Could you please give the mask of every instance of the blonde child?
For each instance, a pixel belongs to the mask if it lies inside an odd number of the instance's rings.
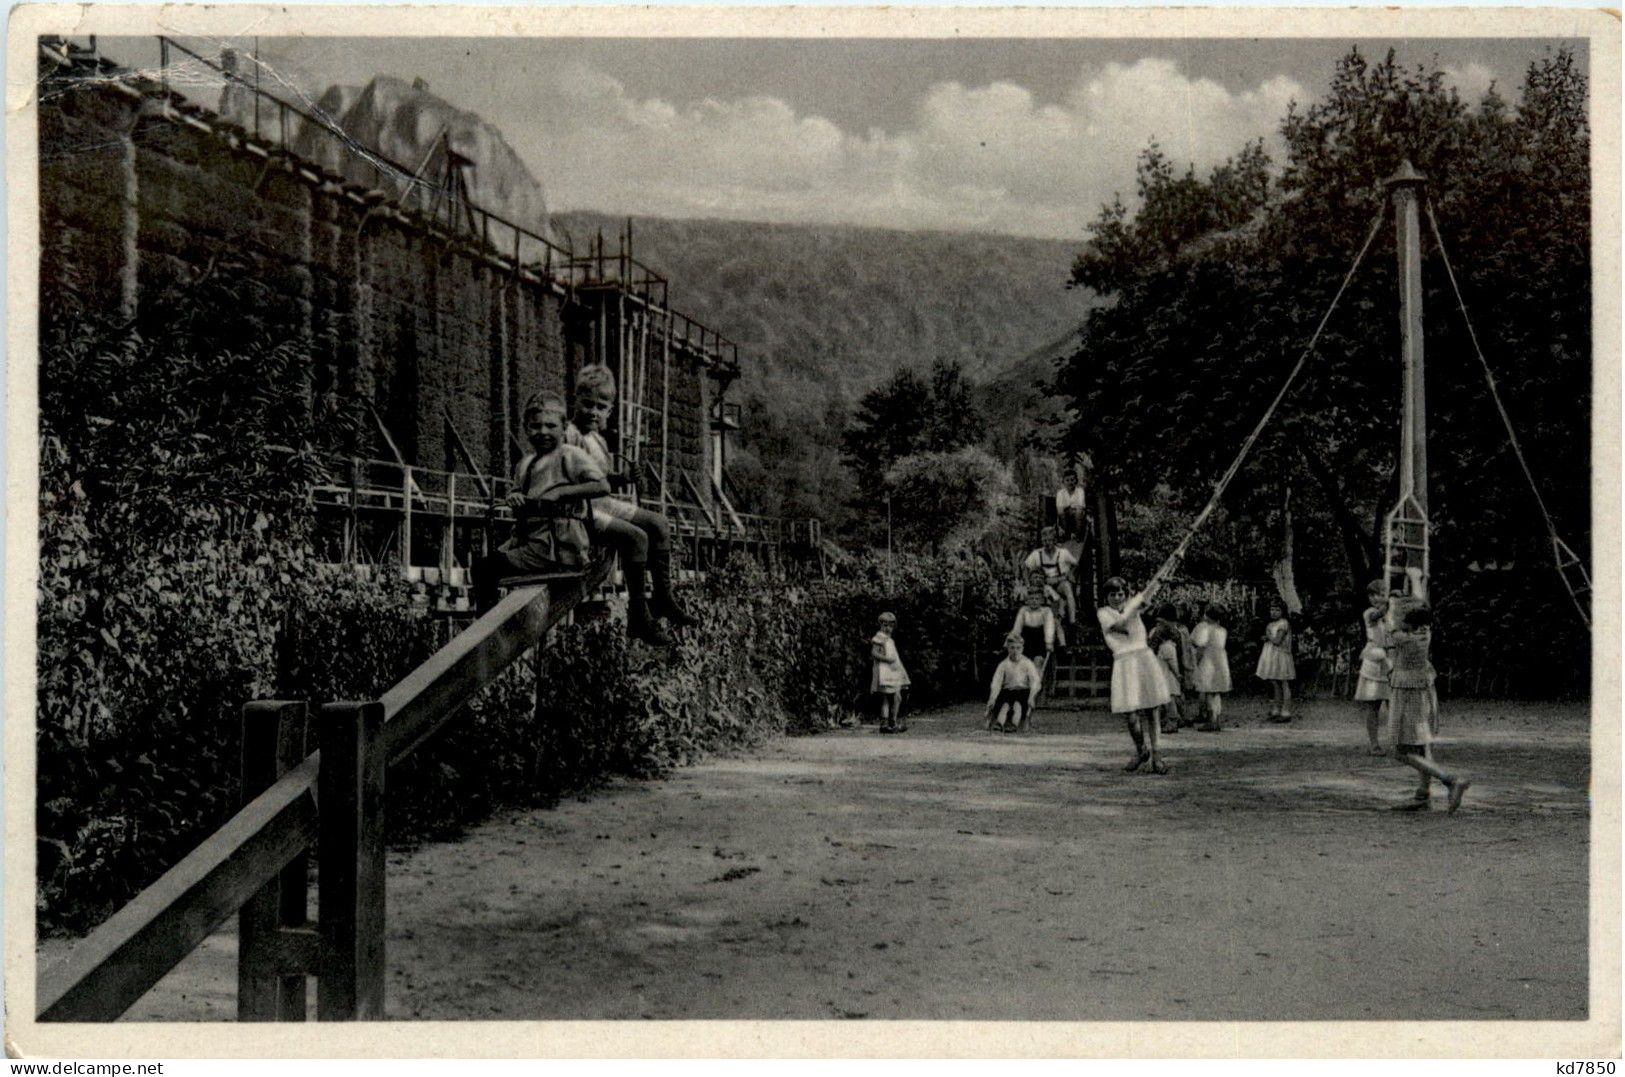
[[[1205,732],[1220,732],[1224,694],[1232,690],[1232,685],[1227,650],[1227,631],[1223,624],[1227,611],[1220,605],[1211,602],[1204,610],[1201,621],[1192,634],[1192,645],[1200,652],[1193,678],[1193,687],[1203,700],[1207,713],[1207,720],[1199,729]]]
[[[1022,635],[1013,631],[1005,639],[1006,659],[999,664],[992,679],[987,709],[987,729],[995,732],[1018,731],[1027,725],[1041,685],[1042,675],[1038,667],[1023,654],[1024,645]]]
[[[524,429],[533,451],[523,456],[516,467],[512,490],[505,501],[516,517],[515,534],[495,552],[479,560],[473,567],[476,607],[483,612],[495,605],[501,577],[581,567],[587,562],[589,551],[586,521],[589,500],[609,492],[606,476],[583,450],[564,443],[565,411],[562,401],[537,394],[527,401],[522,413]]]
[[[692,621],[671,594],[670,526],[664,516],[612,495],[595,499],[592,506],[594,529],[619,555],[628,591],[628,624],[633,636],[657,643],[666,641],[650,615],[663,617],[674,627],[684,627]],[[606,474],[619,483],[625,478],[613,472],[603,432],[617,395],[613,373],[606,366],[595,364],[584,367],[577,374],[574,417],[565,435],[569,443],[586,451]],[[646,598],[645,579],[652,583],[652,607]]]
[[[1123,769],[1133,773],[1148,763],[1152,774],[1168,774],[1169,769],[1160,757],[1160,730],[1156,717],[1156,711],[1169,701],[1169,692],[1160,664],[1150,651],[1140,610],[1153,599],[1160,584],[1155,580],[1141,592],[1129,599],[1125,580],[1113,576],[1105,585],[1106,605],[1097,610],[1097,618],[1105,641],[1113,656],[1111,688],[1111,708],[1114,714],[1122,714],[1135,747],[1135,758]]]
[[[1383,709],[1387,704],[1390,691],[1388,680],[1389,661],[1387,648],[1389,631],[1385,616],[1389,607],[1383,580],[1374,580],[1367,586],[1368,608],[1361,613],[1366,642],[1360,656],[1360,665],[1353,698],[1357,702],[1365,705],[1369,752],[1374,755],[1386,754],[1379,740]]]
[[[1265,637],[1256,669],[1256,675],[1271,685],[1274,706],[1267,720],[1273,723],[1286,723],[1291,721],[1291,684],[1296,675],[1292,649],[1292,626],[1282,602],[1273,600],[1269,606],[1270,621],[1265,629]]]
[[[1182,660],[1176,622],[1177,614],[1173,605],[1163,605],[1156,613],[1157,623],[1148,636],[1148,644],[1162,666],[1170,697],[1160,717],[1160,732],[1173,733],[1190,724],[1183,712],[1183,691]]]
[[[1472,782],[1457,775],[1448,774],[1433,761],[1430,747],[1437,724],[1437,706],[1429,657],[1432,616],[1430,607],[1411,598],[1396,601],[1396,610],[1403,610],[1399,624],[1389,634],[1392,668],[1390,674],[1389,727],[1396,760],[1418,771],[1421,783],[1411,798],[1393,806],[1393,811],[1427,811],[1431,805],[1431,780],[1441,780],[1448,792],[1448,812],[1455,813]]]
[[[901,733],[908,728],[901,724],[900,715],[903,692],[911,683],[893,638],[897,623],[897,617],[892,612],[884,612],[879,617],[877,631],[870,640],[872,666],[870,692],[878,697],[882,733]]]

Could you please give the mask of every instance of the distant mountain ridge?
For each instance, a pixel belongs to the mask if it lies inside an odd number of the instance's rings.
[[[708,219],[683,220],[632,217],[635,256],[671,279],[672,305],[738,342],[747,367],[746,384],[754,393],[769,379],[816,382],[852,398],[884,379],[899,365],[927,366],[938,358],[958,360],[973,379],[984,382],[1080,325],[1092,301],[1086,293],[1066,288],[1072,262],[1084,241],[1071,242],[976,234],[898,231],[847,226],[770,224]],[[583,250],[600,229],[613,238],[627,222],[623,218],[572,210],[553,215],[555,234]]]
[[[671,304],[739,343],[743,374],[731,396],[744,405],[744,426],[729,465],[757,511],[838,518],[854,491],[839,458],[840,435],[860,397],[904,366],[927,369],[937,358],[958,361],[979,389],[991,443],[1010,446],[1041,412],[1053,415],[1060,404],[1045,399],[1040,387],[1052,378],[1054,357],[1070,353],[1094,296],[1065,286],[1083,239],[1073,242],[974,234],[899,231],[831,225],[802,225],[634,217],[631,221],[635,257],[669,278]],[[588,212],[562,212],[551,217],[556,238],[584,251],[601,229],[612,245],[627,219]]]

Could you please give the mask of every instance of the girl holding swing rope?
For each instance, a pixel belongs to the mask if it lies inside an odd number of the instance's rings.
[[[1113,656],[1111,687],[1111,709],[1114,714],[1122,714],[1135,748],[1135,756],[1124,769],[1131,773],[1148,764],[1151,773],[1163,775],[1170,773],[1160,754],[1160,732],[1156,713],[1171,699],[1161,666],[1147,644],[1147,633],[1140,611],[1155,597],[1163,579],[1160,572],[1139,594],[1129,597],[1126,580],[1114,576],[1105,583],[1106,605],[1097,610],[1097,617],[1106,643]]]

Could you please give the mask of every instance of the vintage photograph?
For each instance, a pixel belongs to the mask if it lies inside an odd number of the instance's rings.
[[[1256,11],[1250,36],[1213,21],[1018,22],[1016,12],[742,23],[600,14],[585,35],[556,18],[515,34],[473,10],[380,20],[219,18],[14,35],[11,99],[27,96],[33,197],[11,203],[32,236],[28,395],[11,397],[12,538],[34,565],[8,627],[33,658],[7,744],[33,754],[31,782],[13,788],[12,884],[10,1014],[46,1038],[57,1023],[406,1022],[1299,1022],[1303,1054],[1361,1051],[1311,1035],[1314,1022],[1496,1022],[1573,1030],[1547,1042],[1619,1051],[1617,547],[1617,390],[1617,234],[1618,84],[1618,23],[1584,10],[1433,23],[1373,12],[1335,26]],[[1418,1031],[1420,1054],[1499,1053]]]

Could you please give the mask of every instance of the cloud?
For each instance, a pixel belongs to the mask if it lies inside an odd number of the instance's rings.
[[[764,95],[677,103],[634,95],[613,78],[581,65],[558,72],[538,109],[538,125],[509,136],[549,187],[553,205],[613,212],[1002,232],[1075,238],[1114,192],[1132,196],[1135,159],[1153,137],[1173,159],[1208,169],[1259,136],[1271,139],[1289,101],[1305,97],[1299,84],[1280,76],[1238,93],[1210,80],[1187,78],[1172,60],[1148,58],[1084,70],[1061,101],[1043,102],[1012,81],[969,86],[947,81],[932,86],[915,105],[911,120],[894,132],[845,130],[824,117],[800,114],[786,101]]]

